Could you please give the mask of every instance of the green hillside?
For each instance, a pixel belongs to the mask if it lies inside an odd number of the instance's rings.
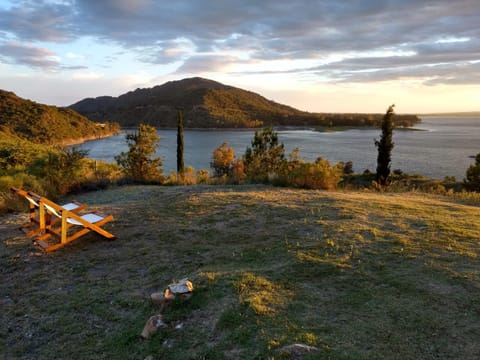
[[[0,126],[3,130],[4,134],[14,134],[20,138],[28,140],[36,143],[49,144],[66,143],[101,137],[108,135],[119,130],[119,126],[115,124],[101,124],[95,123],[71,109],[45,105],[21,98],[17,96],[12,92],[0,90]]]
[[[149,124],[157,127],[175,127],[177,122],[177,109],[182,109],[184,113],[184,126],[191,128],[244,128],[269,126],[378,126],[384,114],[340,114],[312,113],[301,111],[289,106],[277,103],[253,92],[226,85],[210,80],[196,77],[170,82],[151,88],[137,89],[117,97],[106,96],[84,99],[69,107],[96,121],[115,121],[126,127],[137,126],[141,123]],[[420,121],[416,115],[396,115],[396,126],[411,126]]]

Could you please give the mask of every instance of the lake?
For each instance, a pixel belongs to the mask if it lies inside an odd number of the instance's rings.
[[[457,180],[462,180],[469,165],[474,164],[474,159],[470,158],[480,152],[480,118],[466,117],[423,117],[421,123],[417,124],[416,131],[399,129],[394,131],[393,138],[395,144],[392,154],[392,170],[399,169],[406,173],[417,174],[436,179],[442,179],[446,176],[455,176]],[[380,139],[380,129],[354,129],[336,132],[322,132],[306,129],[278,130],[279,141],[284,143],[287,156],[295,147],[299,148],[301,157],[308,161],[313,161],[319,157],[325,158],[332,163],[352,161],[355,172],[363,172],[366,168],[373,172],[376,168],[377,149],[374,145],[374,139]],[[184,155],[185,165],[192,165],[196,170],[209,168],[213,151],[225,141],[235,150],[235,156],[240,157],[245,153],[246,147],[251,145],[255,130],[193,130],[185,129],[184,134]],[[127,149],[124,130],[121,134],[104,139],[86,142],[76,147],[88,151],[89,158],[114,162],[114,156]],[[156,155],[163,158],[163,168],[166,175],[176,169],[176,141],[177,131],[160,129],[158,133],[161,139]]]

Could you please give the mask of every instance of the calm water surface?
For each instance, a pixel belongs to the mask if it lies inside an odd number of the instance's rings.
[[[458,180],[462,180],[469,165],[475,161],[470,157],[480,152],[480,118],[467,118],[425,117],[416,128],[423,131],[395,130],[393,137],[395,145],[392,154],[392,169],[400,169],[407,173],[424,175],[431,178],[442,179],[446,176],[455,176]],[[355,172],[363,172],[366,168],[375,172],[377,151],[374,145],[374,139],[380,138],[380,130],[367,129],[325,133],[309,130],[278,130],[279,140],[285,144],[287,156],[297,146],[300,151],[300,157],[312,162],[319,157],[328,159],[331,163],[353,161]],[[238,157],[244,154],[246,147],[250,146],[254,134],[253,130],[188,130],[184,131],[184,150],[185,164],[193,166],[196,170],[209,169],[213,150],[224,142],[228,142]],[[114,162],[114,156],[127,149],[124,132],[116,136],[86,143],[77,147],[90,151],[87,157]],[[161,140],[156,154],[164,159],[163,167],[166,174],[176,169],[176,130],[157,130]]]

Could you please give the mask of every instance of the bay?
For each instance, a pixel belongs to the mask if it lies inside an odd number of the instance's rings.
[[[469,165],[475,162],[471,157],[480,152],[480,118],[468,117],[424,117],[415,129],[420,131],[398,129],[394,131],[393,139],[395,144],[392,154],[392,170],[399,169],[406,173],[417,174],[436,179],[442,179],[447,176],[455,176],[457,180],[462,180]],[[299,147],[300,156],[308,161],[314,161],[319,157],[325,158],[332,163],[352,161],[355,172],[362,172],[366,169],[375,172],[377,151],[374,145],[374,140],[380,137],[380,129],[356,129],[334,132],[319,132],[312,129],[278,129],[279,142],[284,142],[287,156],[294,148]],[[212,154],[215,148],[226,142],[234,149],[236,157],[241,157],[253,139],[254,130],[198,130],[184,129],[184,152],[185,164],[192,166],[197,170],[202,169],[211,170],[210,165]],[[114,162],[114,156],[128,150],[124,134],[130,130],[124,130],[119,135],[84,143],[76,147],[88,151],[89,158]],[[159,129],[160,142],[156,155],[163,158],[163,168],[166,175],[176,169],[176,130]]]

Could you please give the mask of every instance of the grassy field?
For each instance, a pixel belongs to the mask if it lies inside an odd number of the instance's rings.
[[[113,214],[117,220],[104,226],[119,237],[111,243],[95,236],[88,236],[54,253],[44,254],[35,248],[17,227],[27,219],[24,213],[0,218],[0,351],[5,359],[143,359],[150,355],[155,359],[281,359],[290,357],[280,351],[283,346],[299,342],[319,349],[303,359],[479,359],[480,353],[480,207],[447,198],[421,194],[385,194],[361,192],[330,192],[242,186],[233,187],[211,186],[176,187],[129,186],[79,195],[76,199],[104,212]],[[147,319],[158,312],[148,298],[152,292],[163,291],[170,282],[186,277],[193,282],[195,289],[191,300],[175,302],[163,312],[168,325],[146,341],[139,336]]]

